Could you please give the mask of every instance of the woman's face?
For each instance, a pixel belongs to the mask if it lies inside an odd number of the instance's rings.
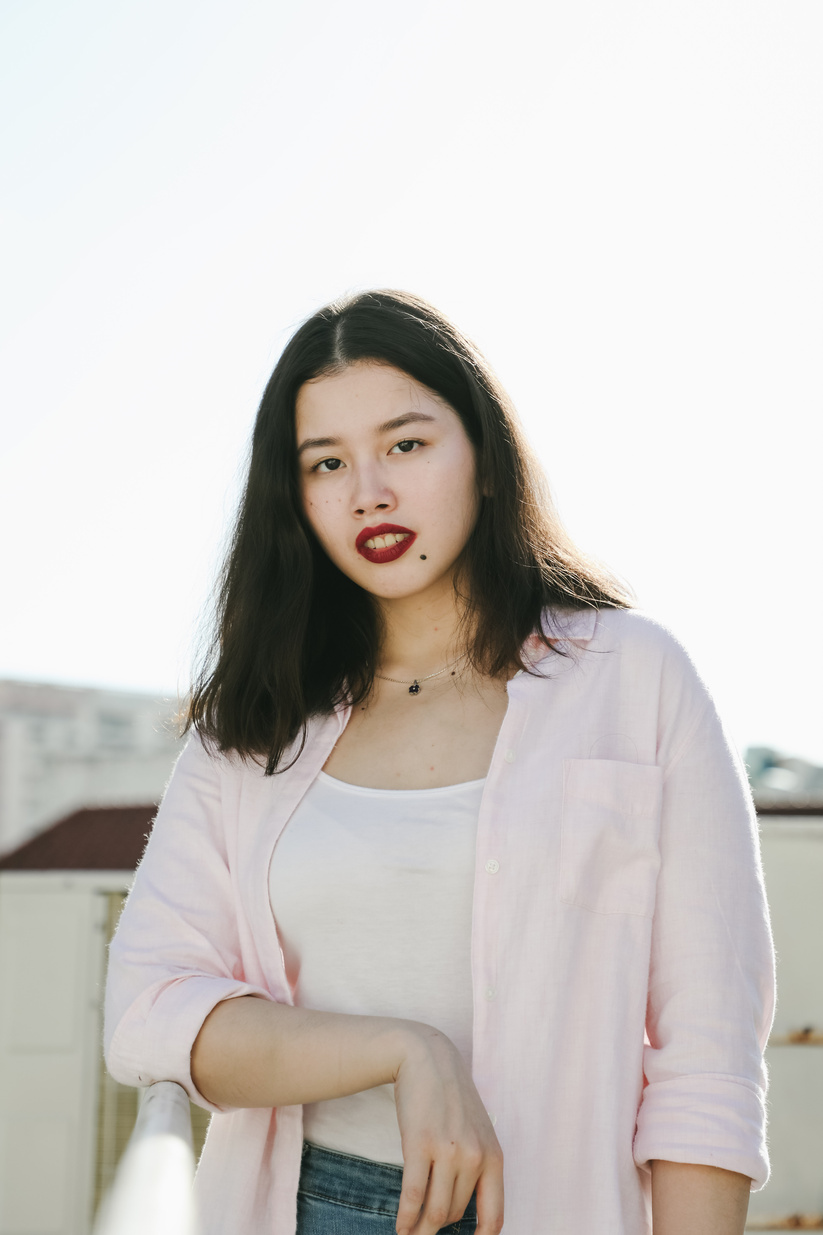
[[[325,552],[343,573],[370,593],[387,600],[451,591],[454,567],[475,524],[479,508],[474,451],[460,419],[453,409],[409,376],[393,367],[375,362],[358,362],[335,374],[306,382],[297,393],[296,414],[299,477],[305,514]]]

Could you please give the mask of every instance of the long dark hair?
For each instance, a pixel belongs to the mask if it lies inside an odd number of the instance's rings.
[[[222,750],[265,760],[267,775],[282,769],[284,752],[299,738],[302,752],[309,717],[326,714],[345,701],[359,703],[371,692],[383,630],[375,598],[347,577],[326,557],[305,516],[300,496],[296,449],[295,402],[302,383],[361,361],[383,362],[399,369],[445,400],[460,418],[475,451],[479,490],[485,491],[476,524],[463,552],[455,579],[471,665],[494,676],[517,666],[532,671],[520,652],[527,637],[536,632],[551,649],[540,619],[544,608],[629,607],[628,591],[577,551],[558,522],[542,471],[525,438],[507,394],[475,346],[429,304],[409,293],[381,290],[352,295],[311,315],[288,342],[265,389],[255,423],[248,477],[215,596],[212,632],[193,683],[184,723]]]

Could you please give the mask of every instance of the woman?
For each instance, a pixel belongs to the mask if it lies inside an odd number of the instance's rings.
[[[214,1117],[196,1179],[204,1230],[229,1235],[433,1235],[437,1231],[524,1235],[646,1235],[739,1235],[750,1190],[766,1183],[764,1050],[774,1007],[773,957],[752,806],[741,764],[686,653],[665,629],[633,610],[619,586],[586,562],[562,534],[507,397],[474,347],[433,308],[407,294],[373,291],[320,310],[295,333],[274,370],[257,415],[248,481],[221,584],[214,649],[192,692],[188,721],[194,731],[172,777],[112,946],[106,1008],[107,1065],[127,1085],[175,1079]]]

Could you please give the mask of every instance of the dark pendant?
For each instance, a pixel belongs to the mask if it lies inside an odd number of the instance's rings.
[[[413,695],[417,695],[420,691],[421,688],[416,679],[410,687],[409,685],[409,694]]]

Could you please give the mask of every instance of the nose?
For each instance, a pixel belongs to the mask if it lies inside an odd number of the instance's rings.
[[[396,504],[395,495],[385,482],[381,469],[372,467],[358,469],[353,494],[353,501],[354,513],[358,515],[366,515],[373,511],[385,511],[393,509]]]

